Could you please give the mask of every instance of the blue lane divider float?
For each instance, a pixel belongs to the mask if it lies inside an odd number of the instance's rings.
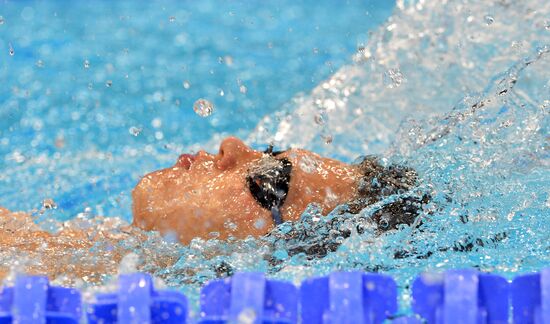
[[[141,324],[156,323],[186,323],[188,310],[187,299],[183,294],[176,291],[158,291],[154,289],[152,280],[150,275],[141,273],[124,275],[119,276],[118,292],[114,293],[100,294],[96,295],[96,301],[88,306],[87,313],[88,323],[137,323]]]
[[[393,279],[388,276],[376,274],[367,274],[360,272],[335,272],[326,277],[308,279],[303,282],[300,289],[301,315],[302,323],[348,324],[359,323],[381,323],[397,311],[397,288]]]
[[[542,324],[550,323],[550,268],[546,268],[539,273],[519,276],[514,279],[511,286],[511,290],[513,310],[513,323],[527,323]]]
[[[198,322],[204,324],[227,323],[296,323],[298,311],[298,296],[297,289],[292,283],[274,280],[266,280],[263,273],[237,273],[230,278],[212,281],[202,288],[200,298],[201,314]]]
[[[474,270],[450,270],[441,276],[428,275],[420,275],[413,284],[412,293],[413,298],[412,309],[429,323],[443,323],[447,324],[462,323],[507,323],[509,306],[509,285],[506,279],[497,275],[481,274]]]
[[[17,276],[14,287],[3,287],[0,291],[0,323],[18,323],[22,324],[41,323],[48,323],[69,324],[78,323],[81,316],[81,298],[79,290],[68,288],[50,286],[47,277],[43,276]]]
[[[301,323],[374,323],[381,323],[389,320],[395,324],[508,323],[510,313],[513,323],[550,324],[550,268],[537,273],[516,277],[511,284],[503,277],[480,273],[473,270],[450,270],[442,274],[423,274],[415,280],[412,287],[412,309],[416,315],[407,317],[395,317],[397,310],[397,291],[395,281],[389,276],[356,272],[336,272],[324,277],[308,279],[302,282],[299,290],[292,283],[266,279],[262,273],[237,273],[233,277],[208,283],[201,290],[200,302],[201,310],[197,321],[204,324],[227,323],[297,323],[299,318]],[[185,323],[189,321],[187,300],[183,294],[175,291],[159,291],[154,289],[151,277],[144,273],[120,275],[117,293],[96,294],[95,300],[86,306],[88,323]],[[18,276],[14,286],[0,288],[0,323],[47,323],[68,324],[79,323],[82,319],[82,305],[80,293],[75,289],[50,286],[46,276]]]

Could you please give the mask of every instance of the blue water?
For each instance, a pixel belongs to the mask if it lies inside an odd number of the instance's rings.
[[[83,224],[96,214],[131,219],[129,191],[143,173],[173,163],[179,152],[205,147],[213,150],[225,134],[237,134],[258,148],[272,142],[278,147],[299,146],[348,161],[365,154],[379,154],[385,162],[409,164],[419,172],[422,191],[431,193],[432,201],[421,214],[423,225],[378,235],[369,230],[342,240],[339,250],[321,259],[308,259],[303,255],[287,256],[283,250],[274,252],[282,262],[275,267],[266,261],[271,252],[262,240],[250,239],[232,243],[196,240],[187,246],[166,242],[152,233],[145,245],[125,242],[136,250],[120,267],[144,269],[195,296],[200,284],[217,276],[213,268],[223,261],[236,270],[261,270],[276,278],[295,280],[340,269],[358,269],[389,273],[398,278],[404,310],[407,306],[409,281],[421,271],[473,267],[510,276],[550,266],[550,79],[550,3],[538,0],[489,2],[468,0],[457,2],[397,1],[395,7],[385,2],[339,2],[266,5],[162,2],[147,5],[130,2],[83,5],[23,2],[1,4],[0,76],[5,86],[0,89],[0,166],[0,206],[31,212],[44,227],[59,227],[58,221],[76,217]],[[192,103],[202,97],[215,103],[214,115],[204,118],[193,113]],[[177,261],[160,266],[148,257],[138,261],[140,254]],[[42,199],[52,198],[58,209],[43,209]],[[305,225],[315,214],[314,208],[304,214]],[[376,211],[376,205],[362,211],[367,216]]]

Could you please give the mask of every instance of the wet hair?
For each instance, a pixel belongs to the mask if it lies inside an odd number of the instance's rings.
[[[290,256],[303,253],[310,259],[324,257],[327,253],[335,251],[345,239],[355,232],[362,235],[369,226],[375,226],[379,234],[389,230],[396,229],[403,225],[412,225],[418,216],[424,204],[428,203],[431,197],[427,194],[419,194],[411,192],[418,186],[417,173],[411,168],[397,165],[383,166],[377,158],[372,156],[367,156],[358,165],[363,175],[360,180],[357,194],[354,199],[333,212],[326,221],[309,222],[306,218],[293,224],[289,230],[277,228],[267,235],[266,239],[274,244],[274,249],[284,248]],[[397,195],[398,198],[382,205],[370,215],[360,213],[367,207],[382,201],[391,195]],[[273,263],[277,260],[269,260]]]
[[[359,182],[358,193],[354,200],[348,203],[347,213],[356,214],[368,206],[380,201],[389,196],[396,195],[411,194],[385,205],[373,214],[371,218],[376,223],[379,230],[384,231],[392,229],[397,229],[401,224],[412,225],[423,205],[429,201],[429,195],[425,194],[419,196],[411,193],[412,189],[416,188],[418,184],[418,177],[416,171],[409,167],[398,165],[383,166],[377,157],[371,156],[366,156],[358,166],[363,175]]]

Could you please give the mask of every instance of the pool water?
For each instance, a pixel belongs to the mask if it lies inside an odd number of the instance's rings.
[[[398,1],[394,8],[385,2],[332,2],[322,7],[311,3],[256,7],[247,5],[191,4],[184,9],[172,2],[136,5],[133,1],[87,7],[56,4],[12,3],[2,5],[0,76],[7,86],[0,89],[0,152],[4,156],[0,178],[0,206],[31,212],[42,226],[54,230],[65,220],[77,217],[78,223],[90,226],[97,214],[131,219],[129,191],[143,173],[172,163],[181,151],[205,147],[213,149],[224,134],[237,134],[258,148],[271,142],[279,147],[298,146],[350,162],[363,154],[380,154],[386,163],[405,163],[419,171],[422,190],[430,192],[432,200],[421,215],[423,221],[419,229],[406,228],[381,235],[368,231],[345,238],[337,251],[319,259],[308,259],[303,255],[287,256],[284,250],[270,251],[262,240],[252,239],[229,243],[197,240],[185,247],[150,234],[144,245],[127,240],[130,252],[119,266],[125,271],[136,269],[150,271],[169,285],[180,287],[196,299],[199,285],[217,276],[216,267],[223,263],[235,270],[261,270],[273,277],[297,281],[309,276],[326,274],[337,269],[358,269],[387,273],[397,278],[402,294],[403,309],[407,309],[409,281],[421,271],[473,267],[510,276],[550,266],[550,3],[543,1]],[[214,103],[214,114],[203,119],[192,111],[193,102],[202,97]],[[275,266],[265,261],[271,252],[281,261]],[[46,209],[41,203],[51,198],[58,208]],[[314,208],[302,216],[308,222],[315,213]],[[173,262],[155,263],[151,259],[164,257]],[[375,205],[361,212],[366,216],[376,211]],[[91,252],[94,258],[101,259],[101,252]]]

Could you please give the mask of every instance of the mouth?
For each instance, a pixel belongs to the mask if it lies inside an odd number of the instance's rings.
[[[192,164],[195,160],[196,159],[196,155],[187,154],[184,154],[180,155],[176,164],[178,166],[183,168],[187,170],[189,170]]]

